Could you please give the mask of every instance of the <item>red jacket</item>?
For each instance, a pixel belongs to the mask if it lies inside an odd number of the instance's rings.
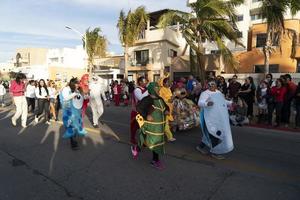
[[[12,80],[14,81],[11,81],[10,92],[14,97],[17,96],[23,96],[25,92],[25,86],[24,82],[20,82],[20,84],[17,83],[16,80]]]
[[[284,102],[285,96],[287,91],[286,87],[283,87],[279,88],[275,86],[271,88],[271,93],[275,98],[276,102],[282,102],[280,103]]]

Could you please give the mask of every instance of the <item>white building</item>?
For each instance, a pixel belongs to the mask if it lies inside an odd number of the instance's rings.
[[[66,82],[73,77],[77,77],[80,78],[85,72],[86,74],[87,64],[87,56],[85,51],[82,46],[76,46],[76,48],[67,48],[53,49],[49,49],[48,53],[47,54],[47,65],[49,73],[49,78],[53,80],[61,81]]]
[[[104,58],[102,58],[94,59],[94,67],[93,74],[99,77],[102,83],[106,88],[109,92],[109,86],[112,80],[118,80],[119,82],[125,78],[124,73],[125,75],[125,67],[124,56],[122,55],[114,55],[112,56],[108,56]]]
[[[12,71],[13,71],[14,67],[14,65],[13,60],[8,60],[10,61],[0,63],[0,74],[8,73]]]
[[[260,8],[262,3],[262,0],[244,0],[244,3],[236,8],[236,11],[238,16],[238,20],[237,24],[239,31],[238,35],[239,34],[241,41],[245,47],[239,46],[235,46],[235,44],[228,41],[227,45],[233,52],[238,51],[245,51],[247,50],[248,42],[248,38],[252,38],[250,37],[252,36],[248,37],[248,34],[251,26],[255,24],[259,24],[264,22],[262,18],[262,16],[260,12]],[[213,54],[217,51],[217,46],[213,43],[205,42],[204,46],[206,50],[206,54]],[[288,13],[286,13],[285,19],[300,19],[300,12],[295,15],[297,16],[292,17],[289,11]],[[188,5],[197,1],[198,0],[188,0]]]
[[[159,79],[165,72],[170,72],[172,77],[173,73],[172,68],[172,59],[178,56],[183,56],[189,54],[189,50],[183,37],[179,29],[179,25],[168,27],[163,29],[158,27],[158,22],[160,17],[164,14],[170,10],[166,9],[164,10],[156,11],[148,14],[150,19],[147,24],[147,29],[142,33],[141,33],[139,38],[136,42],[135,45],[129,48],[128,57],[129,55],[129,62],[126,67],[125,73],[128,77],[128,81],[135,80],[141,76],[145,76],[151,81],[155,81]]]

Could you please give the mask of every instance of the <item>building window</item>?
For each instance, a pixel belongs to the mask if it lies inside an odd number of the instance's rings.
[[[244,37],[243,36],[243,32],[239,31],[237,33],[237,37],[240,38]]]
[[[177,57],[177,51],[176,51],[172,49],[170,49],[169,52],[169,57],[173,58],[176,57]]]
[[[117,79],[122,79],[120,80],[124,79],[124,74],[117,74]]]
[[[139,66],[147,66],[145,65],[149,64],[149,50],[143,50],[141,51],[135,51],[135,55],[136,65]]]
[[[256,47],[264,47],[266,44],[267,34],[257,34],[256,41]]]
[[[50,61],[53,62],[59,62],[59,58],[57,57],[55,58],[50,58]]]
[[[164,72],[167,73],[171,72],[170,71],[170,66],[165,66],[164,68]]]
[[[279,64],[270,64],[269,67],[269,73],[279,73]],[[265,73],[265,65],[255,65],[254,69],[255,73]]]
[[[237,17],[237,21],[243,21],[243,15],[238,15]]]
[[[153,76],[153,80],[154,82],[158,82],[160,78],[160,75],[158,74],[154,74]]]
[[[220,54],[222,52],[219,50],[211,50],[211,54]]]
[[[146,29],[142,30],[138,36],[138,39],[145,39],[146,37],[146,31],[145,30]]]
[[[267,38],[267,34],[263,33],[264,34],[257,34],[256,43],[256,47],[264,47],[266,44]],[[279,44],[279,34],[275,34],[275,35],[272,42],[272,46],[278,46]]]
[[[251,14],[251,19],[252,21],[257,20],[258,20],[262,19],[262,15],[260,14]]]

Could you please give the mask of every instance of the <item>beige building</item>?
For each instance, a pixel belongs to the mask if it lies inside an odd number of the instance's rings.
[[[141,33],[139,38],[136,42],[135,45],[129,48],[128,57],[129,55],[129,62],[126,67],[125,72],[127,75],[129,81],[136,80],[139,76],[143,76],[147,77],[151,81],[155,81],[159,79],[165,72],[170,72],[172,77],[176,71],[172,71],[172,67],[171,67],[173,58],[180,56],[184,56],[188,55],[189,51],[185,40],[180,32],[179,28],[180,28],[179,24],[162,29],[158,27],[158,22],[160,17],[164,14],[169,11],[168,9],[150,13],[149,14],[150,19],[147,24],[147,29],[142,33]]]
[[[48,49],[44,48],[19,48],[16,50],[16,54],[14,59],[14,65],[17,67],[36,66],[44,65],[46,64],[46,60]]]
[[[112,80],[117,80],[119,81],[125,78],[124,73],[125,75],[125,67],[124,56],[118,55],[111,55],[104,58],[99,58],[94,60],[94,67],[93,74],[100,77],[102,79],[102,83],[107,87],[108,87]]]

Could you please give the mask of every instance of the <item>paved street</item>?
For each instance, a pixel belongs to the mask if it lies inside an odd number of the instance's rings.
[[[9,121],[12,114],[7,108],[0,111],[0,200],[38,200],[79,199],[83,200],[102,199],[164,199],[195,199],[199,200],[238,199],[278,199],[287,200],[291,199],[300,200],[300,133],[243,127],[233,127],[233,136],[235,144],[235,150],[229,155],[227,160],[219,161],[202,155],[196,151],[195,147],[200,140],[201,134],[199,129],[176,134],[177,141],[166,145],[166,155],[162,158],[167,169],[160,171],[151,168],[149,164],[151,153],[145,149],[138,160],[133,160],[130,155],[128,142],[129,134],[129,122],[130,108],[118,107],[107,107],[103,119],[104,123],[99,130],[93,129],[88,119],[86,117],[86,126],[90,134],[81,141],[81,150],[77,151],[70,150],[69,143],[61,137],[63,130],[60,122],[52,122],[51,127],[42,123],[23,129],[21,127],[13,128]],[[29,118],[29,122],[33,121],[32,114]]]

